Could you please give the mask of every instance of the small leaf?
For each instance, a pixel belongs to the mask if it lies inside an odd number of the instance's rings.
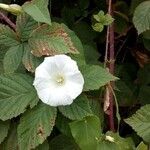
[[[32,54],[28,44],[26,42],[24,45],[24,52],[23,56],[22,61],[26,69],[31,72],[34,72],[37,67],[43,60],[42,58],[36,57]]]
[[[139,136],[143,138],[143,140],[149,143],[150,141],[150,104],[149,104],[147,105],[146,105],[142,107],[131,117],[127,119],[125,119],[125,122],[129,124],[137,133]]]
[[[65,136],[66,135],[59,135],[57,136],[50,141],[50,150],[80,150],[78,146],[74,141],[73,138]]]
[[[92,115],[92,111],[91,111],[87,97],[83,95],[80,96],[76,99],[74,101],[71,105],[67,106],[60,106],[59,109],[62,114],[68,118],[72,120],[79,120],[87,116]]]
[[[0,24],[0,44],[3,45],[7,46],[8,47],[15,46],[19,44],[19,40],[15,32],[7,26],[6,25]]]
[[[4,121],[6,122],[0,121],[0,143],[4,142],[3,141],[7,136],[9,128],[9,121]]]
[[[71,131],[74,138],[76,142],[82,150],[96,150],[97,145],[100,137],[101,135],[100,121],[98,117],[94,116],[88,116],[90,117],[85,117],[83,120],[79,121],[75,121],[71,123],[70,124]]]
[[[11,73],[15,72],[18,68],[21,62],[23,54],[23,46],[21,45],[16,45],[18,46],[10,47],[9,49],[6,53],[4,57],[3,63],[5,72],[7,73]]]
[[[37,26],[38,25],[36,21],[35,20],[34,21],[32,17],[25,13],[23,13],[17,17],[16,26],[16,31],[18,35],[21,39],[23,41],[27,41],[29,37],[29,36],[31,33]]]
[[[27,150],[36,148],[38,145],[43,143],[50,134],[55,124],[56,112],[56,108],[52,107],[49,106],[42,103],[39,104],[39,105],[25,113],[21,118],[20,123],[18,127],[18,133],[19,149],[23,150]]]
[[[32,87],[33,80],[30,76],[21,74],[1,74],[0,77],[0,118],[1,120],[5,120],[10,119],[17,116],[25,111],[27,106],[34,107],[37,103],[39,99],[38,98],[35,90],[33,86]]]
[[[53,23],[52,26],[45,25],[45,24],[41,26],[35,30],[34,31],[31,35],[30,39],[29,40],[29,44],[33,54],[39,57],[43,55],[51,55],[67,53],[71,53],[75,54],[79,52],[78,51],[72,42],[71,38],[69,36],[65,30],[64,26],[60,24],[56,23]]]
[[[103,86],[110,82],[111,81],[113,81],[117,79],[117,78],[112,75],[105,69],[97,65],[83,65],[85,66],[81,66],[80,69],[84,77],[85,82],[84,87],[84,91],[86,91],[98,89]]]
[[[100,23],[94,23],[96,24],[92,25],[92,27],[95,31],[100,32],[102,32],[104,28],[104,27],[105,26]]]
[[[135,26],[138,31],[138,34],[140,34],[145,31],[148,30],[150,30],[150,1],[145,1],[138,5],[138,7],[136,7],[133,18],[133,22]]]
[[[28,14],[33,17],[33,19],[37,21],[38,22],[46,23],[50,25],[51,25],[51,21],[48,9],[48,2],[50,1],[46,0],[33,0],[30,2],[26,2],[22,7],[24,11]]]

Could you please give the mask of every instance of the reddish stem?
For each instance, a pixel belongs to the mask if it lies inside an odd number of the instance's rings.
[[[114,23],[112,23],[109,28],[109,63],[110,61],[108,68],[109,66],[109,70],[111,74],[114,74]],[[109,99],[110,104],[109,109],[110,114],[109,115],[109,123],[110,129],[111,131],[115,131],[114,122],[114,114],[113,103],[114,99],[113,94],[114,93],[110,92]],[[113,15],[112,4],[112,0],[109,0],[108,14],[109,13],[112,17]],[[112,89],[113,87],[113,83],[111,83]]]
[[[0,13],[0,19],[4,20],[14,31],[16,29],[16,25],[5,15],[1,12]]]

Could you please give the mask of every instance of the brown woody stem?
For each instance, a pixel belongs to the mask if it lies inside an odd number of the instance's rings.
[[[16,29],[16,25],[5,15],[1,12],[0,13],[0,19],[3,20],[14,30]]]

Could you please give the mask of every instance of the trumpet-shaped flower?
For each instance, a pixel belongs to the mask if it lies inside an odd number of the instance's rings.
[[[70,105],[77,96],[80,95],[83,89],[84,81],[84,79],[81,73],[78,68],[77,63],[68,56],[64,55],[54,55],[56,56],[46,57],[45,60],[36,68],[35,73],[35,77],[33,85],[37,91],[37,93],[42,102],[47,104],[51,106]]]

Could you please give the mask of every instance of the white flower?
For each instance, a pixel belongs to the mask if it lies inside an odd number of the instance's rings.
[[[110,136],[106,136],[105,139],[110,142],[115,142],[115,139],[114,138]]]
[[[46,57],[45,59],[36,69],[34,82],[33,84],[37,91],[37,93],[42,102],[47,104],[51,106],[70,105],[77,96],[81,94],[83,88],[84,82],[83,76],[82,75],[78,68],[77,63],[68,56],[64,55],[54,55],[56,56]]]

